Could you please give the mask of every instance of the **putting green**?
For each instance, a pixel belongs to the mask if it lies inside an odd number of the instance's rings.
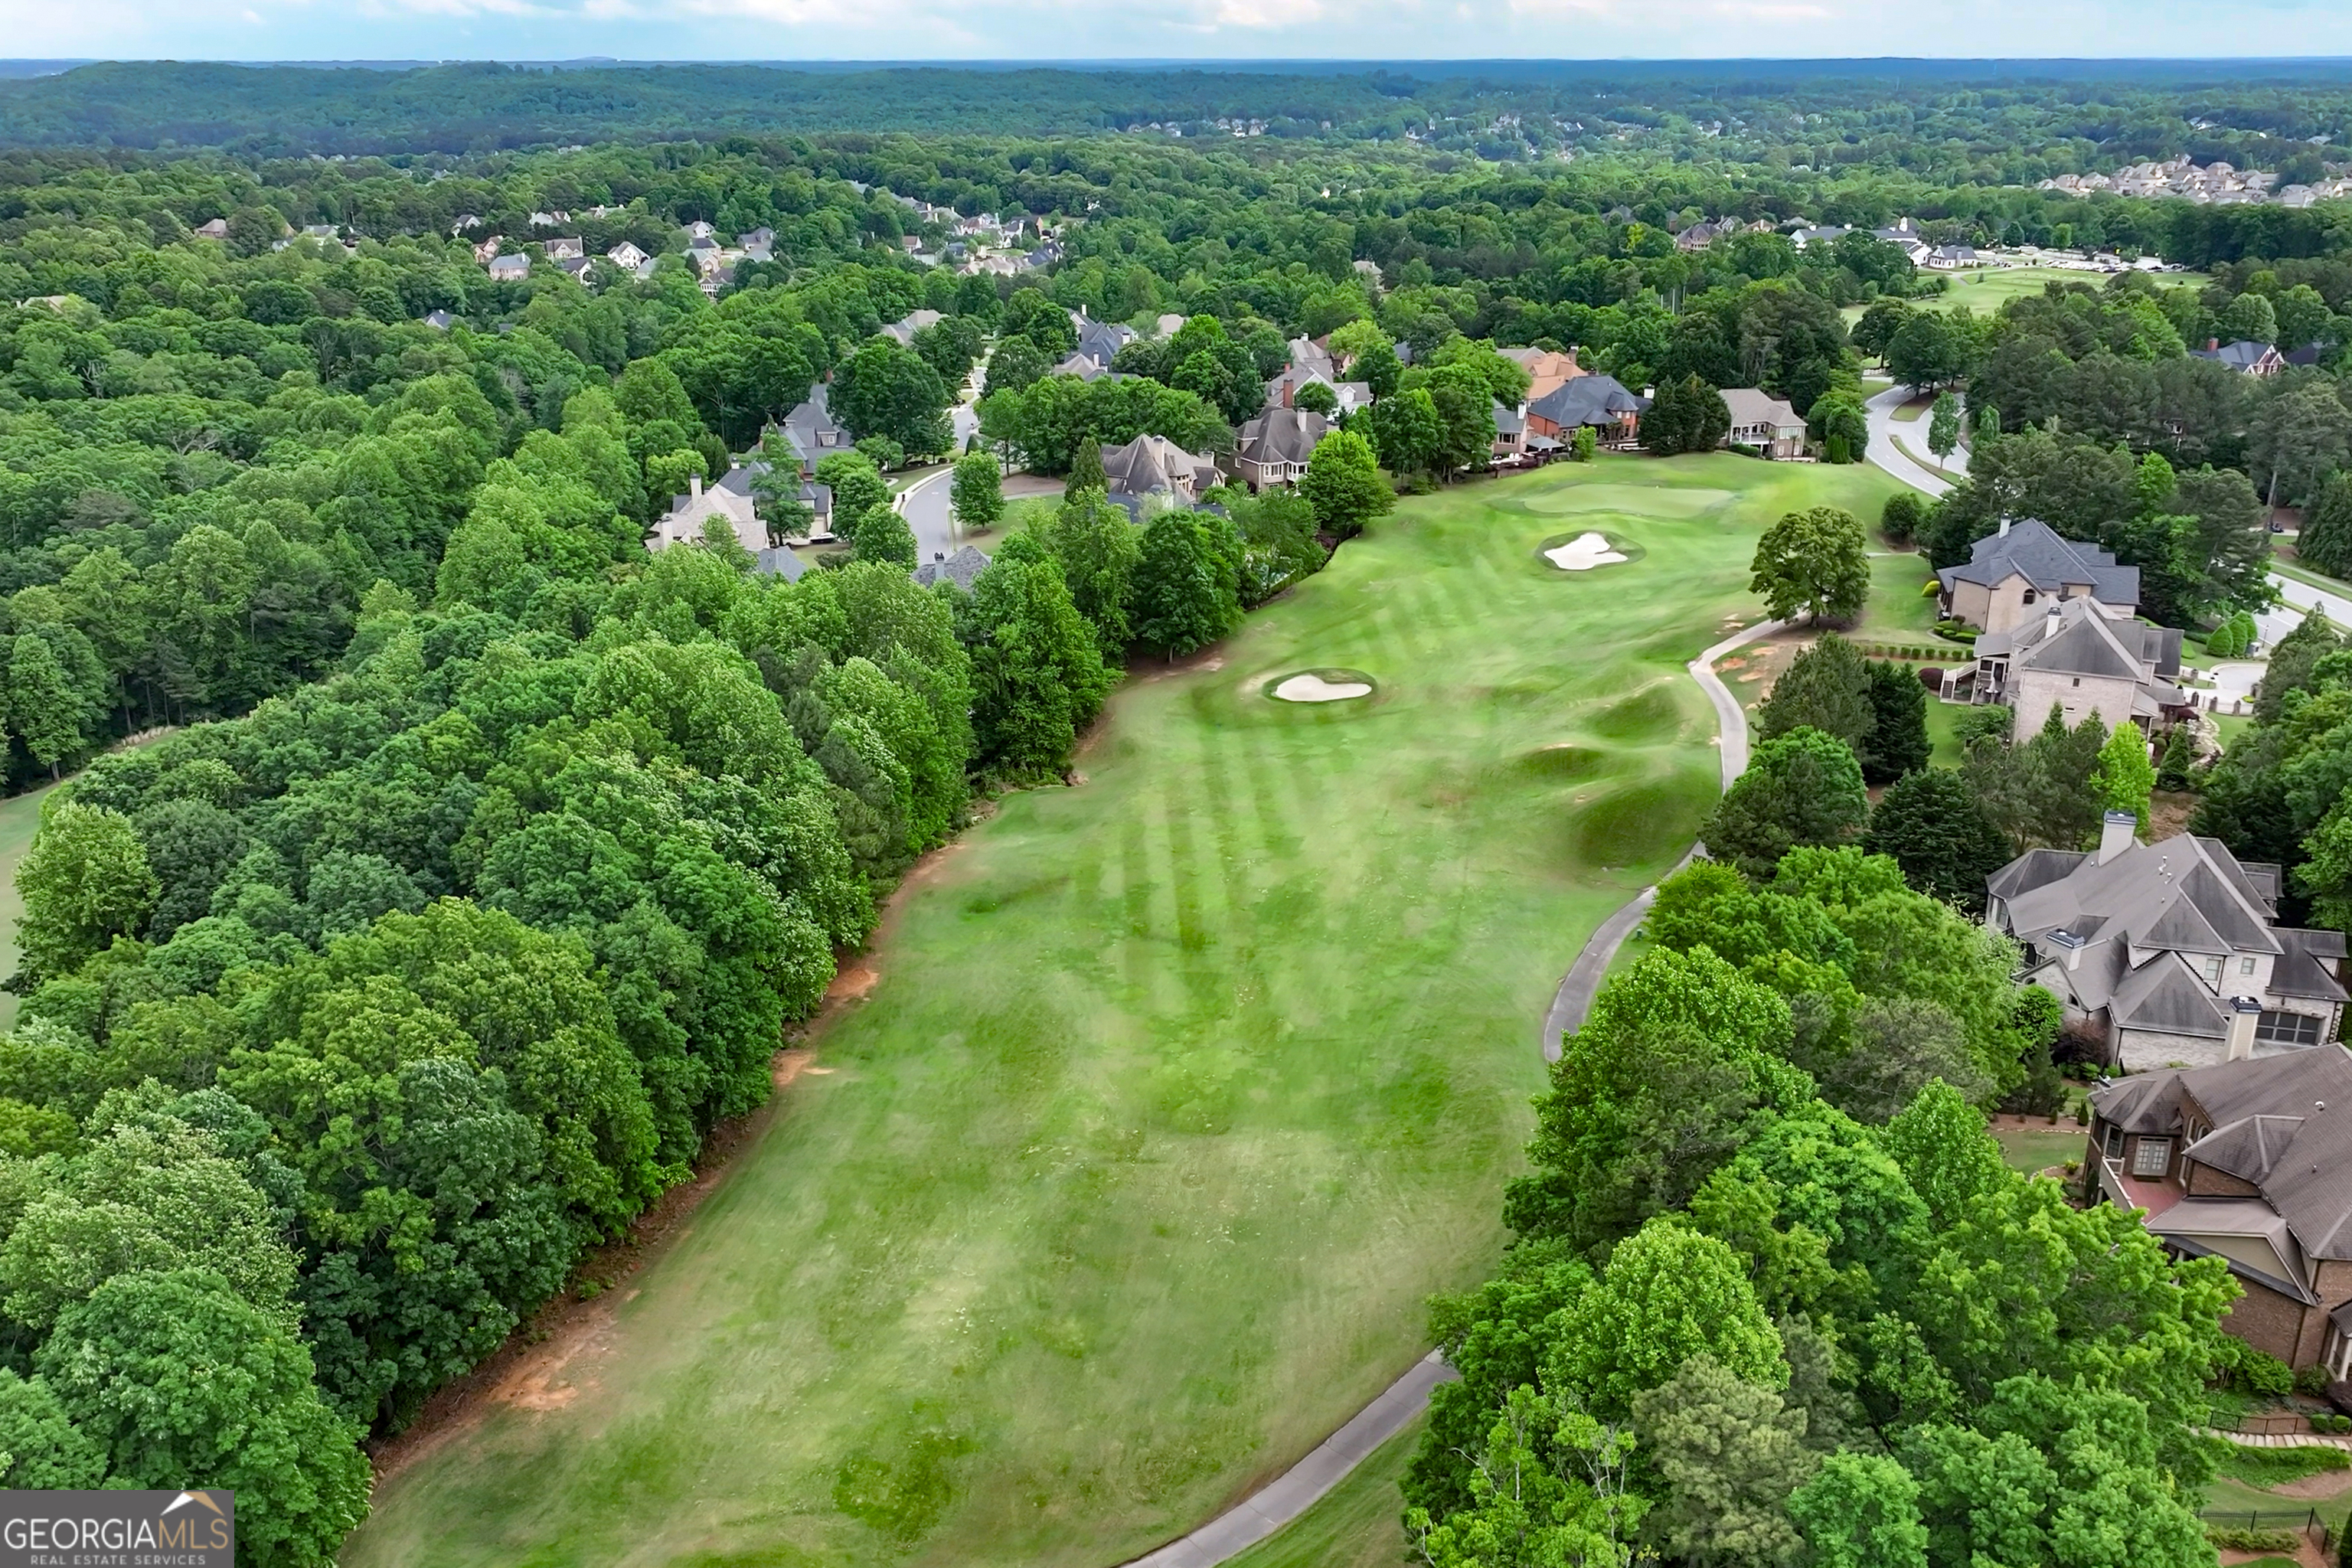
[[[1585,483],[1532,494],[1524,499],[1528,510],[1552,513],[1577,513],[1597,510],[1615,511],[1650,517],[1687,518],[1698,516],[1737,498],[1734,490],[1658,484]]]
[[[375,1515],[340,1555],[345,1568],[945,1564],[1106,1568],[1192,1529],[1295,1461],[1426,1351],[1425,1300],[1483,1279],[1501,1247],[1499,1190],[1519,1169],[1541,1074],[1537,1020],[1590,931],[1683,851],[1716,785],[1712,717],[1680,665],[1757,607],[1744,589],[1753,538],[1784,510],[1829,501],[1874,517],[1893,482],[1870,471],[1714,457],[1568,465],[1412,500],[1195,668],[1131,679],[1080,761],[1087,785],[1017,795],[920,879],[876,957],[879,984],[816,1041],[816,1061],[680,1236],[600,1306],[584,1339],[551,1342],[496,1403],[379,1487]],[[1608,594],[1565,593],[1528,568],[1549,525],[1524,504],[1604,488],[1621,508],[1654,475],[1731,495],[1703,520],[1664,510],[1638,522],[1646,558],[1610,571]],[[1301,706],[1265,700],[1268,676],[1313,668],[1373,671],[1378,700]]]

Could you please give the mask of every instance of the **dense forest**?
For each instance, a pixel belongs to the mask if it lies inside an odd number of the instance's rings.
[[[712,1126],[765,1097],[770,1057],[910,862],[965,823],[975,794],[1056,778],[1133,651],[1182,655],[1218,638],[1412,490],[1477,474],[1528,374],[1496,347],[1545,346],[1688,408],[1744,384],[1790,399],[1834,458],[1858,455],[1864,370],[1966,392],[1976,472],[1943,504],[1889,514],[1941,562],[2023,512],[2140,565],[2152,613],[2204,629],[2263,601],[2263,504],[2324,500],[2351,461],[2352,213],[2061,196],[2021,180],[2177,150],[2310,158],[2352,100],[2324,69],[2255,79],[2011,77],[1633,72],[1654,109],[1571,75],[911,73],[884,135],[873,77],[733,69],[314,71],[108,66],[0,90],[0,675],[9,788],[64,778],[22,867],[21,1014],[0,1045],[0,1420],[11,1485],[234,1483],[247,1561],[323,1563],[365,1507],[364,1439],[394,1431],[562,1287],[581,1256],[688,1175]],[[2047,1067],[2047,1034],[1965,919],[1844,849],[1822,859],[1746,857],[1768,895],[1694,871],[1660,909],[1808,934],[1803,952],[1694,953],[1689,924],[1638,973],[1712,1019],[1696,1065],[1753,1146],[1654,1202],[1557,1104],[1512,1223],[1528,1240],[1491,1300],[1449,1306],[1447,1342],[1470,1378],[1439,1416],[1454,1438],[1522,1420],[1508,1358],[1476,1367],[1483,1316],[1629,1313],[1640,1269],[1727,1292],[1691,1396],[1811,1401],[1816,1440],[1788,1464],[1816,1508],[1880,1509],[1915,1455],[1834,1435],[1901,1426],[1947,1458],[2015,1437],[2063,1467],[2061,1430],[2123,1409],[2135,1426],[2108,1512],[2161,1546],[2181,1529],[2160,1475],[2191,1476],[2183,1389],[2213,1363],[2218,1286],[2196,1268],[2034,1351],[2161,1333],[2183,1350],[2161,1377],[2116,1351],[2087,1385],[2001,1379],[1946,1280],[2008,1256],[1961,1209],[2060,1230],[2068,1268],[2142,1278],[2158,1260],[1942,1147],[1972,1129],[1918,1085],[1849,1082],[1760,975],[1846,973],[1843,1043],[1946,1016],[1919,1068],[1995,1097]],[[1224,454],[1303,336],[1328,342],[1375,397],[1319,446],[1296,494],[1213,490],[1213,508],[1129,513],[1109,498],[1099,447],[1148,434]],[[761,452],[820,379],[856,444],[818,465],[846,547],[786,583],[722,536],[651,554],[643,539],[675,495]],[[2311,634],[2308,682],[2210,782],[2210,820],[2241,852],[2318,868],[2296,886],[2335,919],[2347,879],[2326,802],[2344,655]],[[1001,535],[975,583],[922,587],[886,472],[950,454],[949,403],[977,370],[981,438],[954,475],[960,513],[996,518],[998,459],[1069,479],[1069,496]],[[1903,215],[1934,240],[2060,242],[2162,255],[2199,276],[2068,285],[1974,316],[1869,228]],[[999,274],[929,263],[979,214],[1030,217],[1050,242]],[[1412,1482],[1433,1551],[1489,1503],[1457,1457],[1432,1450]],[[2089,760],[2062,787],[2021,738],[2019,842],[2074,830]],[[1650,1424],[1642,1381],[1582,1341],[1570,1384],[1607,1421]],[[2259,383],[2189,353],[2212,337],[2312,348],[2309,366]],[[205,1356],[238,1373],[162,1405],[126,1396],[149,1369]],[[1057,374],[1084,319],[1135,325],[1109,377]],[[1867,1209],[1803,1220],[1774,1193],[1827,1170]],[[1140,121],[1247,115],[1265,136],[1098,135]],[[692,224],[772,241],[705,278],[686,254]],[[1580,1036],[1580,1064],[1645,1040],[1632,996]],[[1871,945],[1920,942],[1937,973],[1873,989]],[[652,256],[574,278],[523,236]],[[492,282],[477,246],[528,250],[526,275]],[[1747,223],[1697,248],[1676,232],[1725,214]],[[1801,249],[1797,220],[1862,227]],[[1009,121],[1073,135],[961,135]],[[760,492],[779,538],[797,499]]]
[[[1276,141],[1405,142],[1483,159],[1537,160],[1639,152],[1658,159],[1749,163],[1769,169],[1910,171],[1942,183],[2016,184],[2181,154],[2309,177],[2352,144],[2351,70],[2331,62],[1964,62],[1880,61],[1670,64],[1505,61],[1329,68],[1127,69],[801,69],[783,65],[562,66],[443,65],[403,69],[162,63],[90,64],[57,75],[0,81],[0,143],[37,145],[226,146],[249,154],[448,153],[614,139],[704,139],[774,131],[1066,133],[1172,128],[1188,136],[1231,135],[1233,121]]]

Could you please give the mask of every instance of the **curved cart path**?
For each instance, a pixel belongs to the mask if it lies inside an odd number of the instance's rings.
[[[1296,1519],[1345,1479],[1360,1462],[1423,1411],[1435,1386],[1456,1376],[1434,1349],[1363,1409],[1283,1475],[1199,1529],[1129,1563],[1121,1568],[1216,1568]],[[1580,1026],[1617,951],[1647,912],[1658,890],[1653,884],[1611,916],[1591,937],[1561,982],[1544,1021],[1543,1053],[1547,1062],[1559,1058],[1562,1033]],[[1717,661],[1741,646],[1782,629],[1787,623],[1767,620],[1743,629],[1706,649],[1685,667],[1715,708],[1719,726],[1721,778],[1725,789],[1747,767],[1749,742],[1745,710],[1712,668]]]

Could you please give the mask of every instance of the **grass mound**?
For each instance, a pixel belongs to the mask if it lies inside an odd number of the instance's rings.
[[[1666,858],[1693,841],[1699,823],[1716,798],[1716,778],[1688,769],[1651,779],[1606,795],[1580,810],[1571,819],[1570,853],[1580,862],[1611,868]]]
[[[1606,770],[1611,761],[1611,752],[1594,748],[1562,742],[1539,748],[1522,754],[1517,761],[1516,767],[1526,774],[1563,783],[1590,778]]]
[[[1628,742],[1657,742],[1670,738],[1681,723],[1681,709],[1668,685],[1662,680],[1612,704],[1588,721],[1585,727],[1594,734],[1611,740]]]

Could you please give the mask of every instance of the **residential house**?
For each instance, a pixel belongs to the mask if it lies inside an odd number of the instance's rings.
[[[690,241],[710,241],[716,245],[716,231],[712,225],[706,221],[697,220],[687,226],[686,232]]]
[[[1335,413],[1350,415],[1369,405],[1374,400],[1368,382],[1338,382],[1323,374],[1289,369],[1265,385],[1265,407],[1291,407],[1297,393],[1309,384],[1328,386],[1335,396]]]
[[[1089,355],[1082,350],[1076,350],[1049,369],[1048,375],[1073,376],[1087,384],[1101,379],[1126,379],[1121,375],[1108,370],[1104,363]]]
[[[2072,727],[2095,715],[2109,731],[2131,723],[2147,735],[2189,717],[2194,700],[2178,685],[2181,633],[2115,614],[2094,598],[2049,601],[2046,614],[2028,617],[2007,630],[1981,634],[1974,644],[1974,663],[1944,675],[1947,700],[2010,707],[2021,731],[2038,727],[2054,706]]]
[[[2087,1195],[2143,1212],[2143,1224],[2175,1257],[2221,1257],[2242,1292],[2222,1319],[2225,1331],[2298,1371],[2319,1365],[2334,1382],[2352,1376],[2352,1055],[2332,1046],[2240,1062],[2146,1073],[2102,1084],[2089,1096],[2093,1118],[2085,1154]]]
[[[1382,287],[1381,272],[1377,263],[1368,259],[1360,258],[1351,262],[1352,269],[1365,283],[1368,288],[1376,290]]]
[[[456,319],[452,312],[445,309],[436,309],[421,318],[423,324],[437,331],[446,331],[453,324]]]
[[[1161,435],[1143,435],[1123,445],[1100,447],[1103,466],[1111,499],[1139,501],[1150,495],[1165,493],[1188,507],[1196,501],[1200,493],[1220,482],[1213,457],[1188,452]]]
[[[606,259],[625,271],[637,274],[652,258],[632,242],[625,240],[607,250],[605,256]]]
[[[472,255],[477,264],[486,266],[501,254],[505,254],[502,237],[491,236],[472,247]]]
[[[775,237],[773,229],[765,226],[737,236],[737,245],[744,253],[747,259],[756,262],[764,263],[772,260]]]
[[[1108,370],[1120,349],[1139,337],[1135,330],[1122,323],[1096,321],[1080,312],[1072,312],[1072,319],[1077,336],[1076,353],[1091,360],[1105,372]]]
[[[2314,341],[2284,353],[2282,356],[2284,367],[2298,368],[2309,368],[2318,365],[2326,353],[2326,346]]]
[[[467,229],[478,227],[485,221],[480,215],[467,213],[458,215],[452,223],[449,233],[452,237],[457,237]]]
[[[2182,834],[2150,845],[2136,841],[2131,813],[2107,813],[2096,851],[2031,850],[1988,878],[1987,925],[2021,944],[2021,979],[2050,990],[2062,1003],[2067,1029],[2127,1071],[2204,1066],[2307,1049],[2336,1037],[2347,994],[2342,981],[2345,933],[2276,926],[2281,869],[2273,864],[2242,864],[2220,840]]]
[[[1322,415],[1284,405],[1269,408],[1240,426],[1233,463],[1235,475],[1254,491],[1268,486],[1293,484],[1303,473],[1315,447],[1332,426]]]
[[[1730,426],[1723,445],[1735,443],[1758,448],[1769,459],[1787,459],[1803,457],[1807,437],[1807,423],[1790,404],[1756,388],[1725,389],[1719,394],[1729,414]]]
[[[913,335],[943,319],[942,312],[927,309],[919,309],[898,321],[880,328],[880,335],[887,336],[903,347],[910,345]]]
[[[215,217],[196,226],[191,231],[194,237],[214,240],[226,240],[228,226],[226,217]]]
[[[1790,238],[1799,250],[1807,250],[1815,246],[1830,247],[1852,230],[1847,226],[1801,226],[1791,232]]]
[[[1289,341],[1288,372],[1303,376],[1318,376],[1336,384],[1338,377],[1337,368],[1327,348],[1311,339],[1303,337]]]
[[[530,226],[543,228],[560,227],[571,221],[569,213],[561,211],[550,212],[534,211],[528,216]]]
[[[1527,396],[1529,401],[1540,398],[1566,382],[1590,374],[1579,365],[1573,348],[1564,353],[1531,347],[1506,347],[1496,351],[1528,372],[1530,383]]]
[[[578,237],[551,238],[542,242],[541,248],[544,255],[552,261],[583,258],[586,255],[583,239]]]
[[[1690,252],[1705,249],[1719,237],[1739,232],[1742,226],[1737,219],[1728,218],[1717,222],[1700,221],[1686,227],[1675,237],[1675,247],[1678,251]]]
[[[2193,357],[2218,362],[2243,374],[2263,378],[2276,375],[2286,368],[2286,359],[2273,345],[2248,341],[2222,344],[2216,339],[2209,339],[2205,349],[2190,351]]]
[[[971,592],[977,578],[989,565],[991,557],[969,543],[959,547],[952,554],[936,552],[933,562],[922,563],[912,570],[912,577],[918,586],[929,588],[942,581],[950,582],[966,594]]]
[[[488,265],[488,274],[492,282],[521,281],[529,277],[530,262],[528,256],[509,253],[494,257]]]
[[[1930,269],[1947,271],[1961,269],[1983,264],[1984,259],[1973,247],[1958,244],[1949,244],[1934,248],[1927,254],[1922,264]]]
[[[786,415],[781,426],[786,440],[802,458],[804,476],[813,473],[815,464],[833,452],[854,448],[854,438],[829,413],[829,387],[821,381],[813,385],[808,395]]]
[[[2044,613],[2049,598],[2095,597],[2115,614],[2127,616],[2137,611],[2139,593],[2139,568],[2117,564],[2113,554],[2090,544],[2065,540],[2040,520],[2003,520],[1997,533],[1974,542],[1969,563],[1938,570],[1939,618],[1958,620],[1980,632],[2006,631],[2026,618]]]
[[[689,492],[672,496],[669,510],[654,522],[646,536],[646,549],[657,552],[676,544],[701,542],[708,520],[722,519],[742,547],[757,555],[771,549],[767,526],[757,513],[751,480],[768,471],[767,464],[734,465],[719,482],[706,487],[700,473],[689,474]],[[832,498],[830,487],[803,480],[799,496],[814,513],[809,538],[819,541],[831,538]],[[775,570],[794,580],[799,575],[796,561],[792,570],[777,564]]]
[[[556,269],[586,286],[590,280],[591,270],[595,264],[593,258],[582,256],[564,258],[554,263]]]
[[[300,231],[301,237],[324,241],[339,241],[341,233],[337,226],[330,224],[304,226]]]
[[[1611,375],[1590,374],[1566,382],[1540,398],[1531,399],[1527,407],[1528,432],[1565,443],[1578,427],[1592,427],[1602,445],[1624,446],[1637,439],[1640,414],[1649,406],[1649,399],[1629,392]]]
[[[1492,416],[1497,434],[1490,446],[1490,456],[1496,466],[1510,468],[1546,463],[1560,450],[1560,441],[1530,429],[1527,403],[1508,406],[1497,401],[1492,403]]]

